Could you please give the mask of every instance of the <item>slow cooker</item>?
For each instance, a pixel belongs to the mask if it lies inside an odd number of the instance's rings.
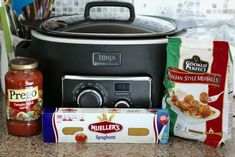
[[[42,21],[36,24],[31,32],[33,40],[21,42],[16,49],[16,55],[23,57],[30,57],[39,61],[39,68],[42,72],[44,76],[44,104],[50,106],[93,107],[128,107],[143,108],[160,107],[162,98],[164,91],[163,81],[166,58],[166,53],[167,37],[179,35],[185,31],[186,24],[169,18],[163,17],[136,15],[133,5],[129,3],[119,2],[91,2],[86,4],[84,16],[79,15],[75,15],[55,17]],[[121,7],[128,8],[130,15],[127,19],[110,19],[102,17],[96,19],[92,17],[90,11],[92,7]]]

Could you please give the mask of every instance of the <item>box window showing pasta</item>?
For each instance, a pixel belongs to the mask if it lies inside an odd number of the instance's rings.
[[[169,135],[169,121],[168,110],[160,109],[128,109],[106,108],[99,109],[97,108],[45,108],[43,115],[43,136],[44,142],[76,142],[99,143],[157,143],[164,144],[168,143]]]

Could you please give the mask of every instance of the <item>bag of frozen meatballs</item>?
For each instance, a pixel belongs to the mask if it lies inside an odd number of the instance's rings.
[[[216,147],[231,137],[232,125],[232,110],[233,88],[232,60],[229,49],[229,43],[222,41],[217,41],[207,42],[194,39],[180,38],[169,38],[167,48],[167,60],[164,84],[167,90],[167,94],[163,97],[163,107],[169,109],[171,121],[170,122],[170,134],[187,139],[192,139],[202,141],[207,144]]]

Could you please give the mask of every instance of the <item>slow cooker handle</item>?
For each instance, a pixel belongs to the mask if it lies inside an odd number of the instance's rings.
[[[128,20],[126,21],[131,22],[133,22],[135,18],[135,11],[134,6],[130,3],[124,2],[108,1],[93,1],[95,2],[90,2],[86,4],[85,8],[84,17],[86,21],[88,21],[93,20],[90,17],[90,9],[94,7],[102,6],[115,7],[123,7],[128,8],[130,12],[130,16]],[[106,20],[109,21],[111,20]]]

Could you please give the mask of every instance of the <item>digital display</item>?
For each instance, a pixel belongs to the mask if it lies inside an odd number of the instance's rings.
[[[128,83],[115,83],[115,91],[130,91],[130,84]]]

